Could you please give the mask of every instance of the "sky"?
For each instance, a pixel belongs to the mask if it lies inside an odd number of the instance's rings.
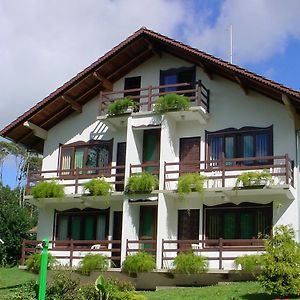
[[[230,54],[230,24],[233,29],[233,63],[297,90],[300,90],[300,78],[297,73],[300,68],[300,0],[146,0],[28,0],[24,1],[10,0],[0,0],[0,109],[1,113],[0,128],[5,126],[46,96],[134,32],[143,26],[178,40],[228,61]],[[14,185],[14,160],[8,160],[5,166],[4,183]]]

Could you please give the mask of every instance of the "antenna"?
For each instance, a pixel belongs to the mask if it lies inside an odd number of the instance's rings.
[[[233,26],[234,25],[230,24],[230,62],[232,65],[233,61]]]

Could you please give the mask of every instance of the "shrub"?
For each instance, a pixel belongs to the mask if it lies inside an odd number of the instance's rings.
[[[272,182],[272,176],[269,172],[265,171],[262,172],[247,172],[243,173],[238,176],[237,175],[237,180],[235,186],[238,187],[239,187],[241,183],[243,187],[251,186],[255,186],[264,184],[264,185],[269,182]]]
[[[171,93],[164,96],[159,97],[155,104],[155,108],[154,111],[158,113],[164,113],[169,111],[184,110],[188,110],[190,106],[190,100],[187,96],[180,95],[173,93]]]
[[[31,188],[31,193],[34,198],[60,198],[64,197],[64,187],[54,181],[49,182],[43,181],[44,182],[40,182],[35,186]]]
[[[112,116],[117,115],[123,114],[126,112],[127,108],[132,107],[135,112],[137,110],[137,106],[135,101],[127,97],[124,98],[116,100],[110,104],[109,103],[108,110],[108,115]]]
[[[237,269],[240,264],[242,269],[242,270],[248,272],[250,272],[254,274],[257,271],[261,269],[262,259],[263,256],[261,255],[243,255],[245,256],[240,256],[235,259],[234,262],[235,268]]]
[[[186,253],[182,252],[175,258],[173,263],[174,267],[174,272],[176,273],[189,274],[197,274],[202,273],[207,271],[208,267],[208,262],[206,257],[196,255],[192,252],[190,252]]]
[[[203,193],[204,189],[203,184],[204,186],[204,181],[208,178],[198,173],[188,173],[179,177],[177,190],[179,194],[180,197],[182,198],[187,194],[191,193],[192,191],[196,191],[199,193]]]
[[[132,255],[127,256],[122,266],[122,271],[130,275],[134,275],[140,272],[148,272],[152,271],[155,267],[155,261],[153,256],[146,252],[139,252],[138,254]]]
[[[2,300],[34,300],[38,299],[38,285],[36,281],[32,280],[22,285],[18,288],[16,290],[12,295],[12,293],[8,293],[10,294],[6,296],[7,295],[2,296]]]
[[[31,255],[30,255],[25,262],[25,266],[26,265],[28,270],[34,273],[39,273],[41,260],[41,254],[39,253],[35,253]],[[56,262],[57,262],[54,256],[52,256],[49,252],[48,255],[48,268],[49,268],[53,267]]]
[[[265,241],[265,253],[262,259],[262,273],[258,278],[260,283],[268,294],[275,294],[286,297],[292,295],[300,295],[300,250],[299,246],[294,239],[295,235],[291,226],[284,226],[282,225],[274,228],[273,235],[266,238]]]
[[[87,300],[85,299],[92,300],[100,300],[100,296],[98,291],[96,289],[94,284],[86,284],[77,289],[77,298],[73,300]]]
[[[112,191],[112,185],[108,182],[106,182],[104,178],[94,178],[87,182],[83,185],[84,189],[85,190],[89,190],[90,194],[94,196],[103,196],[107,198],[111,193]]]
[[[96,270],[103,271],[107,270],[108,266],[108,262],[107,257],[100,254],[87,254],[80,262],[79,268],[76,270],[80,273],[84,275],[89,275],[91,272],[92,271]]]
[[[157,176],[153,175],[150,174],[146,172],[142,172],[142,173],[137,174],[130,177],[127,184],[125,189],[125,193],[130,194],[135,194],[150,193],[155,189],[158,187],[158,180]]]

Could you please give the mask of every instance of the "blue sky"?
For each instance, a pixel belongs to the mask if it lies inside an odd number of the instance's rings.
[[[229,25],[233,25],[234,50],[233,61],[236,64],[300,91],[300,81],[298,73],[300,66],[299,52],[300,48],[300,1],[296,0],[185,0],[71,0],[30,0],[24,1],[0,0],[0,86],[1,92],[0,109],[2,113],[0,120],[0,127],[2,128],[105,53],[139,28],[144,26],[179,40],[223,59],[229,60],[230,41],[229,36]],[[4,182],[13,186],[15,165],[14,161],[10,160],[5,165]]]

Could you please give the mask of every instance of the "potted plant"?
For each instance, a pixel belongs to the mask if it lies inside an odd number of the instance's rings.
[[[155,104],[154,111],[158,113],[164,113],[169,111],[188,110],[190,106],[190,100],[187,96],[180,95],[173,93],[171,93],[164,96],[159,97]]]
[[[207,177],[198,173],[189,173],[182,175],[179,177],[177,190],[179,194],[180,198],[184,198],[184,196],[194,191],[199,192],[197,193],[202,194],[204,190],[204,183],[206,179],[207,181]]]
[[[237,180],[235,186],[237,188],[241,186],[243,187],[250,188],[254,188],[261,187],[273,182],[272,177],[272,176],[269,172],[265,171],[261,172],[257,172],[251,171],[253,172],[246,172],[241,174],[237,176]]]
[[[146,172],[142,172],[142,173],[137,174],[130,177],[126,186],[125,191],[126,194],[146,194],[150,193],[155,189],[158,187],[158,180],[157,176],[151,174]]]
[[[108,181],[107,183],[103,177],[101,178],[94,178],[87,182],[83,185],[84,190],[88,190],[91,195],[96,196],[104,196],[107,200],[110,195],[112,191],[112,186]]]
[[[114,116],[126,113],[130,113],[138,109],[135,101],[128,97],[124,97],[126,98],[119,99],[109,104],[108,109],[108,115],[110,116]]]
[[[31,193],[34,199],[35,198],[63,198],[65,194],[64,193],[64,186],[54,181],[46,182],[48,181],[44,181],[40,182],[35,186],[31,188]]]

